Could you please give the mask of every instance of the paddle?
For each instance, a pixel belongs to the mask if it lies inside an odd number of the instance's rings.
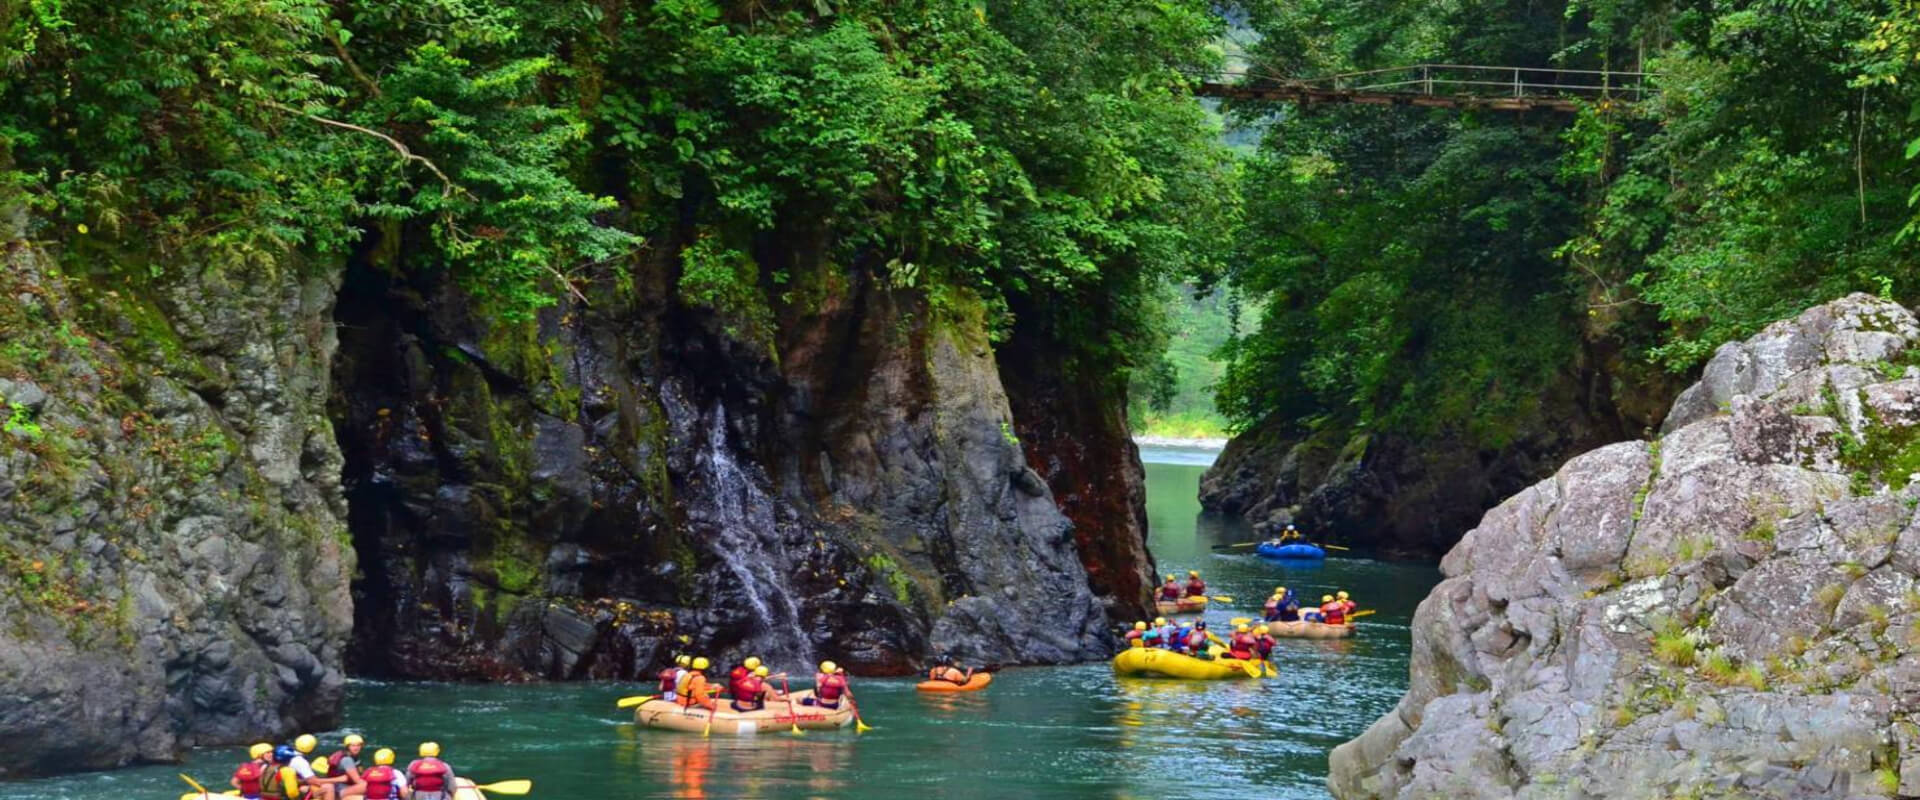
[[[1237,662],[1242,670],[1251,678],[1261,678],[1259,662],[1243,659],[1227,658],[1226,660]],[[1231,646],[1210,631],[1205,634],[1209,640],[1231,653]]]
[[[1234,598],[1231,596],[1220,595],[1211,597],[1212,602],[1227,603],[1229,604],[1234,602]]]
[[[1348,619],[1354,619],[1376,613],[1377,610],[1373,609],[1369,609],[1365,610],[1360,610],[1348,615]]]
[[[781,677],[783,685],[783,690],[789,707],[790,723],[790,732],[795,736],[800,736],[804,734],[797,726],[797,713],[792,700],[790,684],[785,673],[782,673]]]
[[[857,705],[851,692],[850,688],[847,688],[846,694],[850,709],[852,712],[856,722],[856,733],[864,733],[872,729],[872,728],[864,723],[858,710]]]
[[[630,708],[640,705],[656,697],[656,695],[646,695],[642,696],[633,696],[620,698],[616,704],[617,708],[623,709]]]
[[[1217,551],[1224,550],[1247,548],[1260,546],[1261,542],[1246,542],[1248,543],[1228,544],[1218,544],[1212,545],[1212,549]]]
[[[477,790],[490,793],[510,795],[524,795],[529,793],[532,787],[532,781],[528,779],[514,779],[510,780],[475,786]]]
[[[1352,548],[1328,544],[1324,544],[1320,545],[1323,549],[1327,549],[1344,551],[1348,551]]]
[[[201,800],[205,798],[216,797],[237,796],[239,792],[232,790],[217,794],[207,789],[185,774],[180,774],[179,777],[195,789],[195,792],[183,794],[181,800]]]

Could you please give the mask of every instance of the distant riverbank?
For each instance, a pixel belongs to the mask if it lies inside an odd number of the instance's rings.
[[[1220,451],[1227,445],[1228,438],[1198,437],[1193,438],[1143,435],[1135,435],[1132,440],[1140,447],[1196,449],[1201,450]]]

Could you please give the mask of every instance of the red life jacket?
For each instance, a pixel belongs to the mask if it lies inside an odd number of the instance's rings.
[[[1206,632],[1196,628],[1189,635],[1186,644],[1188,650],[1195,652],[1201,651],[1207,643]]]
[[[1277,642],[1272,637],[1272,636],[1264,632],[1255,637],[1258,650],[1263,658],[1269,658]]]
[[[436,792],[449,791],[447,776],[451,769],[443,762],[437,758],[428,757],[415,760],[408,768],[413,790],[417,792]]]
[[[664,670],[659,673],[659,679],[658,690],[663,694],[674,692],[678,676],[678,668],[671,667]]]
[[[1230,652],[1231,656],[1238,659],[1252,659],[1256,643],[1252,635],[1247,633],[1236,633],[1231,641]]]
[[[848,686],[845,676],[837,673],[832,675],[816,674],[816,695],[821,701],[836,702],[846,690]]]
[[[365,784],[365,797],[369,800],[391,800],[396,797],[395,784],[396,772],[391,766],[380,765],[364,771],[361,776]]]
[[[1172,601],[1180,599],[1180,587],[1176,584],[1170,581],[1161,587],[1159,593],[1159,599],[1165,601]]]
[[[1133,640],[1141,638],[1144,634],[1144,632],[1139,630],[1128,630],[1124,637],[1125,640]]]
[[[234,780],[239,783],[239,791],[242,798],[260,798],[267,775],[258,761],[250,761],[238,766],[233,775]]]
[[[1335,625],[1344,624],[1346,610],[1345,605],[1338,601],[1333,601],[1324,604],[1320,607],[1323,617],[1323,623]]]
[[[750,700],[758,695],[758,681],[752,673],[741,668],[736,668],[731,674],[728,690],[730,695],[737,700]]]
[[[1186,584],[1186,593],[1188,597],[1193,597],[1204,596],[1206,589],[1206,583],[1197,577]]]

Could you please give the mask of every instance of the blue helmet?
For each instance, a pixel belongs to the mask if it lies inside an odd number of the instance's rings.
[[[275,748],[273,753],[273,757],[276,762],[290,762],[297,757],[298,753],[292,746],[283,744]]]

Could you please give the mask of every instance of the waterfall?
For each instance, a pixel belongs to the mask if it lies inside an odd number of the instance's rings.
[[[816,655],[801,625],[797,603],[788,586],[787,568],[772,500],[762,489],[759,483],[735,461],[728,445],[728,428],[725,407],[716,406],[704,457],[714,509],[714,548],[754,610],[762,629],[753,636],[765,660],[784,663],[787,658],[800,661],[809,670]]]

